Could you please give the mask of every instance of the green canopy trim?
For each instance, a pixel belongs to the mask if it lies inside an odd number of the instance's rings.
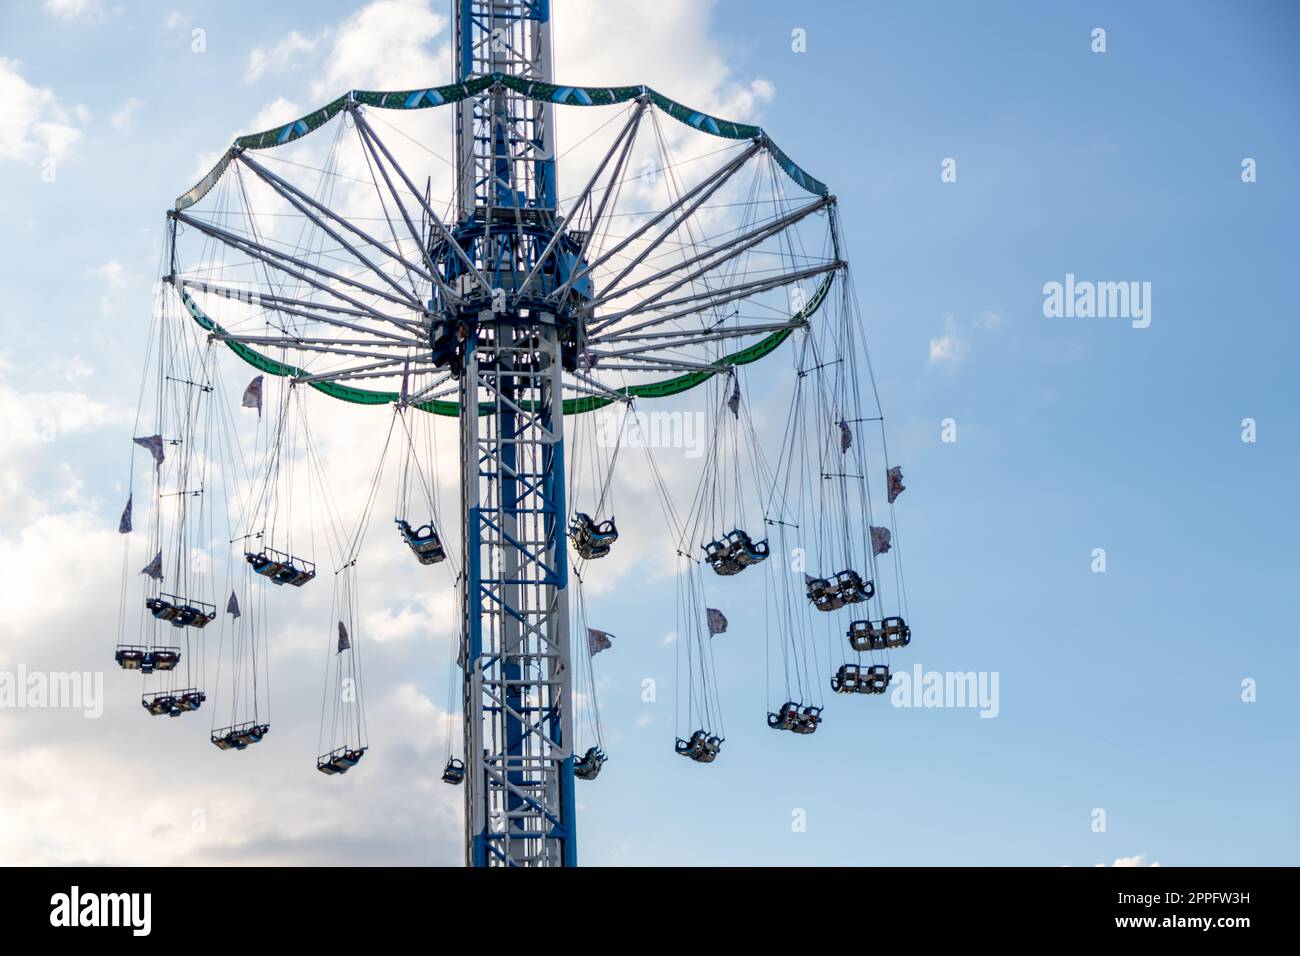
[[[685,392],[732,367],[750,364],[768,355],[783,343],[796,328],[803,327],[825,302],[836,274],[834,270],[827,274],[811,299],[786,324],[750,346],[720,358],[714,368],[692,372],[661,381],[628,386],[615,391],[629,398],[661,398]],[[200,327],[223,339],[232,352],[259,371],[279,377],[307,377],[309,373],[265,355],[242,343],[223,338],[230,334],[206,314],[184,289],[175,286],[189,314]],[[399,392],[364,389],[326,381],[308,382],[314,389],[330,397],[355,404],[370,405],[397,403],[402,399]],[[616,400],[612,397],[585,396],[563,400],[563,410],[566,415],[580,414],[608,406]],[[413,403],[413,407],[429,413],[453,417],[459,416],[459,402],[435,400]],[[481,402],[479,408],[480,416],[493,412],[493,403]]]
[[[219,179],[229,165],[236,149],[264,150],[292,142],[323,126],[345,108],[350,100],[375,108],[408,110],[429,108],[456,103],[481,93],[498,83],[532,100],[579,106],[607,106],[630,101],[644,95],[657,107],[682,123],[714,136],[736,140],[757,139],[791,179],[808,192],[822,196],[829,195],[828,187],[798,166],[770,140],[761,127],[738,123],[712,116],[679,103],[644,85],[612,87],[563,86],[532,81],[504,74],[490,74],[450,85],[403,91],[351,91],[321,108],[282,126],[236,139],[234,145],[199,183],[176,200],[175,209],[182,210],[199,201]]]

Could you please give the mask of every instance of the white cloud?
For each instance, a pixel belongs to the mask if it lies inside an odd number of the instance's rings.
[[[73,354],[64,361],[62,370],[65,380],[73,382],[93,376],[95,369],[80,356]]]
[[[0,161],[37,162],[48,157],[60,162],[82,138],[82,132],[73,125],[74,119],[67,108],[61,105],[51,89],[31,85],[21,76],[21,63],[0,56]]]
[[[331,45],[318,81],[313,85],[313,94],[319,99],[331,98],[349,89],[364,88],[402,89],[432,83],[450,82],[450,61],[445,44],[434,52],[429,45],[442,35],[445,42],[448,17],[430,10],[428,0],[375,0],[350,17],[330,33]]]
[[[450,81],[450,62],[445,45],[435,50],[430,45],[441,36],[446,41],[447,16],[431,11],[428,0],[374,0],[337,25],[309,36],[293,30],[270,48],[256,47],[250,53],[244,81],[254,83],[268,75],[290,73],[311,66],[315,79],[310,88],[314,100],[328,100],[351,88],[398,88]]]
[[[1146,857],[1146,853],[1141,853],[1135,856],[1118,858],[1109,866],[1114,867],[1158,867],[1161,865],[1157,862],[1149,864],[1145,862]],[[1103,863],[1096,866],[1103,867],[1107,865]]]
[[[128,427],[131,417],[127,410],[107,405],[79,392],[23,392],[0,379],[0,460],[7,464],[0,472],[0,527],[23,522],[48,513],[57,501],[75,495],[79,478],[58,468],[68,439],[110,427]],[[23,601],[9,601],[9,612],[21,613]],[[52,462],[54,475],[49,472]]]
[[[934,366],[955,366],[965,358],[970,349],[969,341],[959,332],[956,321],[952,314],[944,313],[944,332],[941,336],[929,339],[929,365]]]
[[[102,0],[45,0],[44,6],[46,11],[57,18],[68,21],[96,21],[104,15],[105,9]]]
[[[930,339],[928,363],[932,366],[945,366],[952,367],[961,363],[971,353],[972,343],[964,328],[951,313],[943,313],[944,334]],[[971,328],[984,332],[996,331],[1004,324],[1004,317],[994,310],[984,310],[976,315],[969,323]]]
[[[130,128],[135,115],[143,104],[138,98],[130,97],[123,104],[110,118],[111,125],[116,129],[125,131]]]
[[[126,288],[128,284],[128,279],[125,268],[118,260],[111,260],[99,266],[86,270],[86,277],[98,279],[104,283],[105,291],[100,302],[102,312],[106,316],[112,315],[114,294]]]
[[[250,52],[248,65],[245,74],[245,82],[253,83],[260,79],[268,72],[282,73],[300,67],[305,56],[315,51],[321,41],[321,37],[307,38],[297,31],[293,31],[269,50],[259,47]]]

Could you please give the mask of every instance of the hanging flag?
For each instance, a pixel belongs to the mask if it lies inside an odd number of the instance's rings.
[[[144,437],[134,437],[133,442],[149,450],[155,460],[156,466],[160,466],[163,462],[165,457],[164,448],[164,443],[161,435],[155,435]]]
[[[887,470],[888,496],[888,502],[892,504],[899,495],[905,490],[901,466],[895,466]]]
[[[264,376],[259,374],[253,378],[244,391],[241,402],[242,407],[256,408],[260,417],[262,409],[262,396]]]
[[[888,553],[891,548],[891,533],[888,528],[871,526],[870,531],[873,555],[877,555]]]
[[[226,609],[229,614],[234,618],[238,618],[242,615],[237,600],[236,593],[232,590]]]
[[[590,654],[594,655],[604,650],[612,648],[612,641],[613,635],[606,632],[588,627],[588,645]]]
[[[337,654],[350,648],[351,646],[348,631],[343,622],[341,620],[338,624],[338,641]]]
[[[128,496],[128,501],[122,514],[119,523],[119,533],[126,534],[132,531],[133,494]]]
[[[156,580],[162,580],[163,576],[161,560],[161,551],[159,551],[154,558],[145,568],[141,569],[140,573],[145,574]]]
[[[706,608],[707,614],[707,625],[710,636],[714,636],[718,634],[726,633],[728,624],[727,618],[720,610],[712,608]]]
[[[738,375],[733,372],[733,378],[734,386],[733,391],[726,404],[734,416],[738,419],[738,409],[740,401],[740,387]]]
[[[851,448],[853,438],[851,429],[845,420],[840,420],[838,424],[840,429],[840,441],[842,454]]]

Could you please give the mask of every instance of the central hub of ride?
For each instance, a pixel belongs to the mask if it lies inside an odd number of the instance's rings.
[[[435,289],[431,310],[436,315],[429,332],[433,364],[448,367],[458,378],[463,372],[466,346],[482,336],[497,341],[513,341],[517,335],[502,335],[505,328],[518,330],[524,335],[539,326],[554,326],[560,346],[561,362],[566,370],[575,370],[585,349],[585,331],[594,289],[582,253],[586,234],[558,229],[552,211],[517,206],[478,208],[474,216],[451,230],[452,237],[466,255],[464,259],[441,240],[430,250],[430,259],[441,264],[447,294]],[[501,196],[527,203],[526,196]]]

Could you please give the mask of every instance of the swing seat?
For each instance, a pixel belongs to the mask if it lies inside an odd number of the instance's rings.
[[[863,582],[859,574],[851,569],[836,573],[831,579],[819,578],[812,579],[807,582],[807,597],[817,610],[830,612],[851,604],[861,603],[874,597],[875,589],[873,581]]]
[[[809,735],[814,733],[822,721],[821,712],[822,708],[814,706],[809,706],[802,709],[799,714],[795,726],[791,728],[792,732],[802,735]]]
[[[180,611],[179,607],[162,597],[146,598],[145,605],[155,619],[170,622],[175,620]]]
[[[293,563],[288,563],[273,577],[274,582],[279,585],[291,585],[295,587],[301,587],[315,577],[315,570],[295,566]]]
[[[115,652],[115,661],[123,670],[140,670],[146,673],[151,673],[153,669],[153,662],[150,658],[150,650],[144,646],[126,645],[119,645]]]
[[[300,588],[316,576],[316,567],[314,563],[267,547],[263,552],[246,552],[245,557],[256,573],[268,578],[278,585],[289,585]]]
[[[874,582],[869,580],[864,582],[859,574],[852,570],[846,570],[838,573],[835,577],[835,585],[844,604],[853,604],[860,603],[870,600],[875,594]]]
[[[822,578],[815,578],[808,581],[806,586],[808,599],[818,611],[833,611],[844,605],[839,598],[836,587],[830,580]]]
[[[346,773],[350,769],[358,764],[367,748],[351,749],[344,746],[318,758],[317,769],[324,773],[331,775]]]
[[[259,743],[269,731],[269,724],[259,724],[254,721],[234,726],[213,732],[211,736],[211,742],[220,749],[225,750],[233,749],[243,750],[252,744]]]
[[[792,730],[798,722],[799,714],[799,705],[793,702],[786,702],[776,712],[767,714],[767,722],[769,727],[776,730]]]
[[[199,601],[190,602],[175,595],[163,594],[158,597],[146,599],[145,605],[155,619],[166,621],[179,628],[190,626],[201,629],[205,627],[215,619],[216,615],[215,607]]]
[[[217,608],[202,601],[195,601],[193,605],[173,594],[161,594],[161,596],[145,598],[144,605],[157,620],[165,620],[175,627],[193,627],[204,628],[217,619]]]
[[[153,716],[165,715],[177,717],[186,712],[197,710],[206,699],[206,694],[193,688],[179,691],[170,691],[144,695],[142,699],[142,706]]]
[[[179,692],[175,706],[178,713],[171,715],[176,716],[181,712],[189,712],[199,709],[202,703],[206,700],[206,696],[203,692],[191,689],[189,689]]]
[[[889,686],[889,666],[879,662],[864,668],[856,663],[845,663],[831,680],[831,689],[837,693],[884,693]]]
[[[677,739],[675,745],[675,752],[701,763],[711,763],[717,758],[723,740],[715,736],[709,735],[707,731],[699,730],[693,733],[689,740]]]
[[[768,726],[775,730],[784,730],[799,734],[809,734],[814,733],[822,718],[820,716],[821,708],[813,706],[804,707],[798,703],[787,701],[774,713],[769,713],[767,719]]]
[[[442,782],[452,785],[458,785],[463,782],[465,774],[465,769],[463,761],[453,757],[448,760],[441,777]]]
[[[156,648],[151,652],[146,653],[144,672],[149,673],[150,658],[152,658],[152,665],[151,669],[159,671],[173,671],[179,663],[181,655],[180,648],[168,648]]]
[[[170,621],[174,627],[185,627],[190,626],[200,629],[204,628],[216,618],[216,610],[214,606],[195,601],[193,604],[187,603],[178,605],[176,616]]]
[[[745,566],[734,555],[728,542],[721,540],[714,540],[702,546],[705,553],[705,560],[716,573],[721,576],[732,576],[741,572]]]
[[[598,559],[609,554],[613,544],[618,539],[618,532],[613,517],[598,524],[587,514],[576,511],[569,529],[569,535],[579,555],[585,559]]]
[[[847,635],[851,648],[857,652],[904,647],[910,643],[910,628],[901,617],[884,617],[879,623],[866,620],[854,621],[850,623]]]
[[[583,756],[575,759],[574,766],[575,777],[586,780],[595,780],[601,770],[604,762],[608,759],[606,754],[599,747],[593,747],[588,749]]]
[[[764,539],[756,543],[751,538],[748,533],[737,528],[724,537],[727,543],[729,557],[743,568],[758,564],[767,559],[770,553],[768,542]]]
[[[163,715],[178,716],[180,712],[175,706],[177,698],[168,692],[154,695],[146,695],[142,700],[142,705],[152,715],[158,716]]]
[[[890,671],[887,665],[871,665],[864,668],[857,664],[842,664],[831,680],[832,690],[837,693],[883,694],[890,683]]]
[[[245,556],[246,560],[257,574],[273,579],[284,569],[284,565],[263,552],[247,552]]]
[[[431,523],[413,530],[410,524],[405,519],[394,519],[403,538],[421,564],[430,565],[443,561],[446,557],[445,549],[437,532]]]

